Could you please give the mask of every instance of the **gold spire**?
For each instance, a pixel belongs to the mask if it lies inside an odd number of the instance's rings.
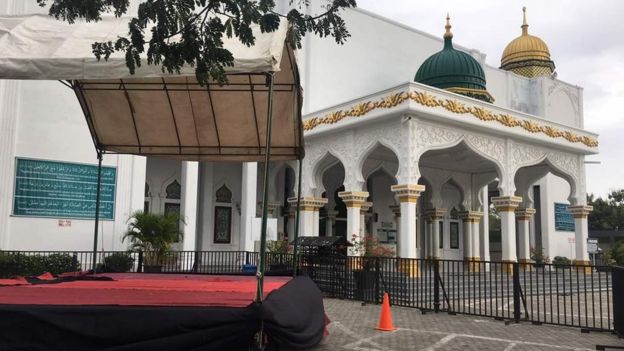
[[[521,27],[522,29],[522,35],[528,35],[528,26],[526,14],[526,7],[525,5],[522,9],[523,13],[523,23]]]
[[[451,31],[450,17],[449,13],[447,13],[445,29],[446,29],[445,33],[443,37],[446,38],[452,38],[453,36],[452,32]]]

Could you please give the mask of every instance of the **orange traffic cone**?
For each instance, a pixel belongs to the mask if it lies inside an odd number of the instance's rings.
[[[396,329],[393,324],[391,313],[388,293],[387,292],[384,294],[382,306],[381,313],[378,325],[377,330],[386,331],[392,331]]]

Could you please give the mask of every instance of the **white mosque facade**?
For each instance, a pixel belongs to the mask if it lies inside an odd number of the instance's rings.
[[[461,41],[461,29],[455,28],[455,39],[449,25],[444,38],[417,30],[357,8],[343,13],[352,36],[344,46],[309,35],[298,55],[304,95],[303,106],[306,154],[303,164],[301,235],[361,237],[370,233],[395,250],[398,257],[519,261],[530,262],[530,249],[542,249],[547,257],[563,256],[579,261],[587,262],[587,216],[591,209],[586,204],[585,156],[598,152],[597,135],[583,128],[583,88],[556,79],[545,43],[522,27],[523,34],[508,45],[500,68],[486,65],[484,53],[452,44],[452,40]],[[138,209],[158,213],[179,211],[185,220],[180,250],[253,251],[258,234],[262,164],[250,163],[188,162],[128,155],[105,155],[104,164],[115,171],[109,203],[111,214],[100,223],[101,250],[124,250],[128,245],[121,240],[130,215]],[[0,250],[91,250],[94,219],[51,214],[31,215],[16,208],[19,168],[32,161],[53,165],[95,165],[97,161],[87,125],[73,91],[56,82],[0,81]],[[272,238],[292,237],[296,196],[297,162],[271,164],[269,233]],[[35,2],[1,0],[0,13],[15,14],[40,11]]]

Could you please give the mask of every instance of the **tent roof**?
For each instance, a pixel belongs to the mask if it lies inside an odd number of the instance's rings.
[[[156,156],[186,160],[213,161],[264,161],[268,104],[270,97],[267,81],[268,73],[273,71],[273,114],[271,156],[272,160],[289,160],[303,158],[303,134],[301,126],[301,93],[295,54],[285,42],[288,23],[282,20],[278,30],[271,33],[261,33],[258,27],[253,28],[257,43],[249,48],[234,38],[224,40],[224,46],[234,55],[234,66],[226,67],[229,83],[223,86],[212,82],[202,87],[196,81],[194,67],[184,67],[180,75],[163,73],[160,67],[144,63],[132,76],[128,71],[123,53],[115,53],[106,61],[102,60],[98,62],[91,51],[91,44],[97,41],[114,41],[120,35],[126,35],[128,19],[107,17],[96,23],[77,22],[71,25],[44,15],[0,16],[0,79],[66,80],[70,82],[82,107],[95,145],[104,152]]]
[[[146,61],[132,76],[127,69],[124,52],[114,52],[107,61],[98,61],[93,55],[91,45],[95,42],[115,42],[119,36],[128,36],[128,17],[103,17],[101,21],[88,23],[83,21],[77,21],[71,25],[46,15],[0,16],[0,78],[7,79],[71,80],[80,79],[99,79],[160,77],[164,75],[159,66],[147,65]],[[254,46],[248,47],[235,38],[224,37],[224,46],[234,55],[234,65],[225,69],[229,73],[257,73],[280,70],[280,63],[288,26],[287,21],[282,20],[278,29],[270,33],[261,33],[258,27],[253,29],[256,41]],[[182,70],[181,75],[195,76],[194,68],[186,66]],[[145,29],[146,43],[151,39],[151,30]]]

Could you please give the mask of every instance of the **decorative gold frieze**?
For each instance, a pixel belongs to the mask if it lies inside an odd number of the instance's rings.
[[[449,99],[441,99],[427,92],[411,92],[401,91],[386,96],[377,101],[369,101],[357,104],[346,110],[340,110],[330,113],[323,117],[314,117],[306,119],[303,123],[303,127],[305,131],[310,131],[321,125],[330,125],[338,122],[347,117],[361,117],[377,109],[382,109],[393,108],[409,100],[426,107],[435,108],[439,107],[456,114],[468,114],[482,121],[493,122],[497,122],[506,127],[512,128],[519,127],[530,133],[541,133],[551,138],[563,138],[572,143],[581,143],[592,148],[598,147],[598,140],[592,137],[579,135],[570,132],[529,120],[516,118],[504,113],[498,114],[483,107],[471,106],[457,100]]]

